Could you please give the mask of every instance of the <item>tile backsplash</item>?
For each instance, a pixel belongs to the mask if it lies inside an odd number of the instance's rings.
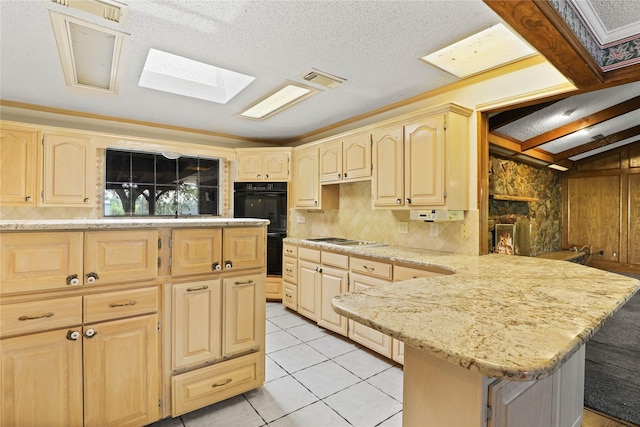
[[[293,237],[322,236],[331,236],[381,242],[388,244],[466,254],[478,254],[478,240],[479,214],[477,210],[465,212],[465,221],[430,223],[422,221],[409,220],[409,210],[373,209],[371,199],[371,181],[339,184],[339,209],[319,211],[291,209],[289,219],[289,235]],[[437,227],[437,237],[431,237],[433,227]],[[299,218],[304,218],[304,223],[297,222]],[[466,228],[468,237],[463,233]]]

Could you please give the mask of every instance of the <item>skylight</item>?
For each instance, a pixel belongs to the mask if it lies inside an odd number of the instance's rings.
[[[256,78],[247,75],[193,60],[155,49],[150,49],[138,84],[139,86],[218,103],[225,104],[251,83]]]
[[[242,112],[240,116],[251,119],[262,120],[271,116],[320,91],[305,85],[291,82],[287,82],[270,94],[253,104]]]
[[[463,78],[496,68],[533,55],[537,52],[502,24],[497,24],[487,29],[435,52],[419,58],[424,61],[458,77]]]

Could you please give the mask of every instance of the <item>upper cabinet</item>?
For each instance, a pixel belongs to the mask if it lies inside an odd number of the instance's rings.
[[[37,169],[37,150],[38,132],[24,128],[3,125],[0,129],[0,205],[12,205],[35,206],[37,199],[36,173]]]
[[[243,151],[237,150],[238,154],[238,181],[289,181],[289,173],[290,151]]]
[[[319,149],[317,145],[304,148],[295,151],[294,156],[293,183],[293,207],[301,209],[320,209],[324,208],[328,209],[337,205],[337,198],[338,192],[336,186],[321,187],[319,173]]]
[[[371,135],[367,134],[356,135],[324,143],[320,145],[320,181],[323,183],[334,183],[367,179],[371,177]]]
[[[42,206],[94,206],[96,202],[95,172],[96,168],[95,149],[88,138],[58,134],[45,134],[43,140],[43,173]]]
[[[441,108],[402,124],[393,125],[373,131],[373,182],[372,187],[374,208],[421,208],[459,210],[468,210],[469,151],[468,118],[470,111],[448,103],[445,109]]]

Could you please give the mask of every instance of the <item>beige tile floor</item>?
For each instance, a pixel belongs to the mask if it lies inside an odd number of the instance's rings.
[[[267,302],[266,354],[266,379],[263,387],[173,419],[168,419],[155,423],[153,427],[212,427],[217,426],[236,427],[334,427],[349,426],[372,427],[400,427],[402,423],[402,367],[338,335],[320,328],[316,324],[276,303]]]

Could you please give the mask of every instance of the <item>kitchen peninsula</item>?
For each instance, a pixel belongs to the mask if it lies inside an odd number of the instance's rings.
[[[405,342],[403,422],[405,426],[423,425],[442,426],[487,426],[487,418],[492,418],[491,425],[511,425],[512,417],[542,425],[563,427],[580,425],[583,403],[584,345],[606,320],[639,289],[640,281],[568,262],[503,255],[471,256],[392,246],[364,247],[341,247],[288,238],[287,243],[319,248],[367,259],[450,271],[454,274],[387,283],[335,297],[332,302],[334,310],[341,315]]]
[[[261,386],[264,382],[265,350],[265,256],[267,220],[216,218],[120,218],[93,220],[0,221],[0,255],[2,263],[0,294],[1,425],[147,425],[161,418],[180,415]]]

